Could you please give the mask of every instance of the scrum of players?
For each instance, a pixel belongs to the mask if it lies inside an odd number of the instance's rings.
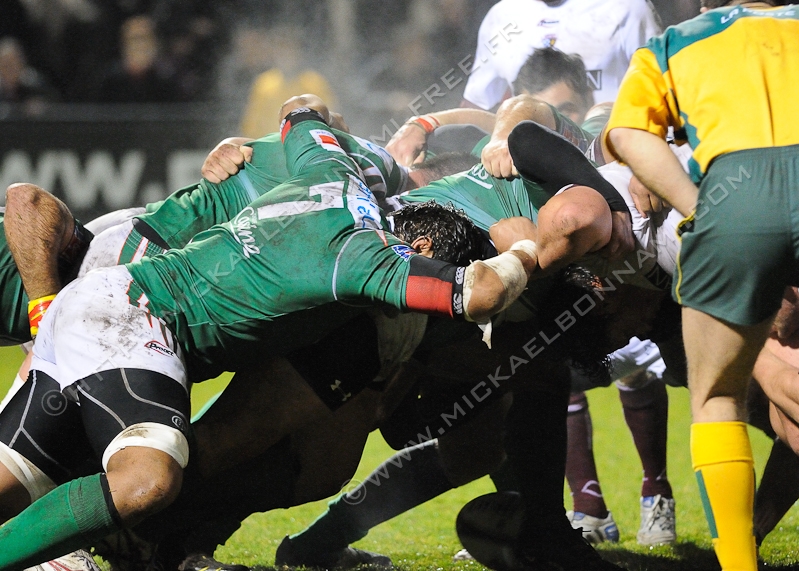
[[[493,569],[620,569],[596,553],[563,506],[569,393],[577,376],[599,386],[611,376],[608,357],[635,337],[657,344],[673,384],[688,385],[679,307],[669,294],[680,269],[676,229],[693,208],[680,194],[664,203],[637,180],[637,156],[609,132],[626,124],[602,104],[587,112],[592,129],[582,128],[523,85],[493,113],[462,108],[411,118],[384,149],[349,133],[340,118],[312,93],[291,98],[276,115],[278,131],[255,140],[227,138],[209,153],[198,184],[178,190],[161,202],[109,214],[83,226],[60,200],[32,184],[20,183],[7,188],[2,249],[2,341],[30,349],[0,412],[0,554],[0,570],[23,569],[51,561],[55,568],[93,568],[90,552],[103,556],[114,569],[244,570],[242,566],[216,561],[212,556],[250,514],[307,503],[336,494],[354,473],[367,437],[377,426],[396,453],[358,487],[333,500],[324,514],[306,530],[282,540],[275,564],[343,570],[365,564],[390,569],[391,558],[349,547],[373,527],[451,489],[491,473],[500,491],[467,504],[458,519],[459,537],[474,558]],[[753,528],[760,543],[792,503],[778,483],[797,472],[799,396],[791,385],[799,368],[795,340],[799,327],[796,289],[788,286],[762,351],[757,346],[749,405],[752,423],[777,437],[770,464],[773,480],[759,490]],[[200,415],[190,418],[189,387],[226,371],[235,373],[229,385]],[[652,542],[674,542],[673,500],[671,514]],[[446,130],[462,153],[436,152]],[[685,148],[671,142],[666,149],[683,171]],[[509,516],[514,524],[498,535],[491,524]],[[746,7],[725,9],[721,17],[746,17]]]

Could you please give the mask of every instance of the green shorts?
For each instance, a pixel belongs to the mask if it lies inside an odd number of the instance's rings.
[[[680,304],[703,312],[733,324],[752,325],[762,322],[778,310],[785,286],[799,282],[799,148],[794,146],[746,150],[725,154],[713,161],[700,186],[696,212],[680,225],[682,243],[674,286],[674,298]]]

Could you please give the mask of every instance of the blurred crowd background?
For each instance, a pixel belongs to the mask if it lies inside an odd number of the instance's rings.
[[[383,145],[408,116],[459,106],[475,49],[479,24],[495,0],[129,0],[0,0],[0,172],[0,186],[23,180],[34,182],[61,196],[83,216],[158,198],[197,177],[201,157],[222,137],[234,135],[259,136],[277,129],[277,108],[289,95],[315,91],[343,113],[353,132]],[[665,27],[698,14],[698,0],[653,0]]]
[[[368,114],[404,111],[408,103],[452,69],[463,75],[458,65],[474,52],[479,24],[494,1],[482,0],[214,0],[3,0],[0,30],[0,117],[42,115],[52,103],[222,103],[225,111],[248,122],[246,129],[275,128],[258,124],[258,117],[245,117],[248,102],[266,107],[293,89],[316,88],[344,108]],[[698,13],[698,0],[661,0],[655,3],[666,26]],[[460,81],[437,106],[458,105],[465,81]]]

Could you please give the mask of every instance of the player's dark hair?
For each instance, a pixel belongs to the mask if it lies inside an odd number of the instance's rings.
[[[581,57],[575,54],[570,55],[553,48],[540,48],[534,50],[522,66],[513,85],[513,92],[517,95],[524,92],[534,95],[562,81],[568,85],[586,101],[591,101],[592,91],[588,83],[586,69]]]
[[[437,180],[444,177],[470,170],[473,166],[479,162],[479,158],[467,152],[446,152],[428,158],[424,161],[413,166],[411,170],[425,173],[426,180],[431,181]]]
[[[608,356],[607,326],[610,318],[599,309],[601,301],[595,290],[602,285],[598,277],[583,267],[570,265],[556,274],[553,278],[555,282],[549,292],[541,302],[536,304],[536,316],[534,323],[537,331],[543,333],[538,340],[549,339],[551,343],[541,342],[547,346],[541,356],[553,360],[568,359],[573,366],[591,378],[602,378],[608,375],[610,363]]]
[[[483,259],[491,248],[487,237],[465,214],[462,210],[457,209],[451,204],[441,205],[432,201],[420,203],[412,203],[388,215],[393,218],[394,224],[393,234],[410,244],[417,238],[425,236],[429,237],[433,244],[434,258],[461,266],[467,266],[474,260]]]

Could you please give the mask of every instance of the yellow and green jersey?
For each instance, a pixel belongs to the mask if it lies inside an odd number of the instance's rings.
[[[700,182],[714,158],[734,151],[799,144],[799,116],[795,108],[799,95],[799,8],[792,6],[765,9],[738,6],[713,10],[669,29],[662,35],[652,39],[634,54],[615,103],[607,131],[617,127],[641,129],[665,138],[669,127],[684,130],[694,153],[689,165],[693,181]]]

